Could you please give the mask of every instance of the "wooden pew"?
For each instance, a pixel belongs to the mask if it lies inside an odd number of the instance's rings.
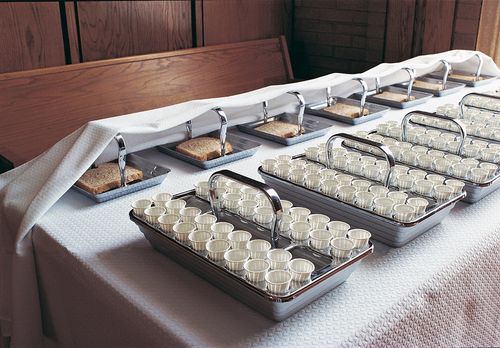
[[[163,53],[143,55],[19,72],[0,74],[0,153],[17,166],[37,156],[65,136],[89,121],[104,118],[157,108],[191,100],[225,96],[241,93],[274,84],[282,84],[294,80],[285,38],[277,38],[196,48]]]

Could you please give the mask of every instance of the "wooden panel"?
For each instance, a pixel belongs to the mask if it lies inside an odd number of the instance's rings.
[[[183,50],[172,52],[69,65],[60,67],[14,73],[0,74],[0,140],[0,153],[11,160],[17,165],[34,157],[77,128],[91,120],[141,111],[196,99],[226,96],[256,89],[272,84],[286,83],[292,79],[290,67],[285,65],[286,57],[283,53],[287,46],[282,46],[283,39],[272,39]]]
[[[204,44],[208,45],[237,42],[275,37],[280,35],[284,35],[290,38],[291,28],[291,13],[292,9],[291,0],[254,0],[250,1],[246,0],[203,0]]]
[[[88,61],[150,53],[168,51],[192,47],[191,10],[191,1],[183,1],[81,1],[77,2],[83,60]]]
[[[456,7],[453,34],[452,49],[462,49],[475,50],[479,24],[482,2],[479,0],[457,0]]]
[[[413,26],[415,14],[415,0],[389,0],[388,3],[387,23],[385,35],[385,62],[399,62],[411,58],[412,54],[413,34]]]
[[[496,0],[483,0],[481,12],[478,36],[476,49],[481,51],[490,56],[495,60],[496,64],[500,66],[500,2]]]
[[[59,10],[59,4],[55,2],[1,2],[0,7],[0,72],[16,71],[65,64],[65,59]]]
[[[79,42],[77,26],[76,20],[75,5],[73,2],[66,2],[65,5],[66,17],[69,47],[71,58],[71,63],[80,63],[79,48]]]

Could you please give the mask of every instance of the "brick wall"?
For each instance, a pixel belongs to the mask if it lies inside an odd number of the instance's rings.
[[[293,53],[294,72],[297,76],[306,78],[319,76],[333,72],[341,72],[352,73],[364,71],[382,62],[384,57],[384,41],[387,0],[295,0],[295,9]]]

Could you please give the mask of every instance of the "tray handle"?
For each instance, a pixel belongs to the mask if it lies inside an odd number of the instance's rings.
[[[475,76],[475,80],[477,81],[481,75],[481,73],[483,65],[483,59],[479,53],[476,53],[475,56],[478,60],[478,65],[476,71],[474,75]]]
[[[221,125],[219,133],[221,157],[226,155],[226,144],[227,128],[227,124],[228,122],[227,117],[224,111],[219,107],[216,107],[212,109],[215,113],[217,113],[220,119]]]
[[[407,133],[408,125],[410,120],[413,115],[423,115],[428,117],[441,119],[452,122],[458,127],[461,139],[457,154],[461,154],[465,141],[467,134],[465,127],[462,122],[456,119],[452,118],[448,116],[441,115],[420,111],[412,111],[405,115],[402,121],[402,141],[407,141]]]
[[[357,81],[361,84],[362,88],[362,95],[360,101],[360,112],[359,114],[361,118],[363,115],[364,110],[366,102],[366,99],[368,91],[368,86],[366,82],[361,78],[354,78],[353,80]]]
[[[326,89],[326,97],[327,107],[329,107],[335,104],[336,103],[336,99],[332,94],[332,90],[331,86],[328,86]]]
[[[302,134],[302,128],[304,115],[305,107],[305,100],[303,96],[297,91],[290,91],[286,93],[293,95],[297,98],[299,105],[299,111],[297,116],[298,118],[297,122],[298,130],[298,135]]]
[[[123,137],[119,132],[114,138],[116,141],[118,145],[118,165],[120,173],[120,187],[125,187],[126,185],[126,175],[125,171],[126,165],[126,145]]]
[[[268,109],[269,105],[268,101],[263,101],[262,104],[263,109],[264,123],[268,123],[269,113]]]
[[[389,169],[383,182],[386,187],[388,187],[390,182],[390,178],[393,171],[393,167],[395,166],[395,160],[393,155],[389,148],[385,145],[371,140],[355,136],[350,134],[344,133],[338,133],[331,136],[328,140],[326,144],[327,153],[327,167],[331,169],[331,149],[333,142],[337,139],[341,139],[350,140],[362,143],[379,149],[383,154],[389,166]]]
[[[467,94],[463,97],[459,103],[460,111],[460,118],[464,118],[465,114],[465,111],[464,106],[468,106],[471,107],[485,110],[489,110],[493,112],[498,113],[498,111],[496,110],[492,110],[484,108],[466,104],[466,99],[470,96],[474,95],[485,98],[488,98],[500,100],[500,96],[491,95],[487,95],[475,92],[474,92]]]
[[[444,60],[440,60],[444,67],[444,72],[443,76],[442,81],[443,90],[446,89],[446,85],[449,73],[451,69],[451,66],[446,60],[442,59]]]
[[[208,181],[209,189],[209,200],[211,208],[217,218],[219,218],[220,212],[220,206],[216,203],[218,198],[216,188],[216,179],[221,176],[227,177],[241,183],[255,188],[259,190],[267,197],[271,204],[275,217],[274,217],[271,229],[270,240],[272,247],[275,248],[278,246],[279,236],[279,227],[283,215],[283,211],[280,199],[276,191],[272,188],[265,184],[228,170],[222,170],[216,172],[211,175]]]
[[[402,69],[404,70],[408,73],[409,77],[407,90],[407,94],[406,101],[410,101],[411,94],[413,86],[416,76],[416,71],[414,68],[409,68],[407,67]]]
[[[187,121],[185,125],[186,127],[187,137],[188,139],[192,139],[193,135],[192,126],[192,121],[190,120],[188,121]]]

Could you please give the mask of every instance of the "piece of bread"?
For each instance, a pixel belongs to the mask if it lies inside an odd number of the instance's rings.
[[[260,126],[255,128],[255,130],[273,135],[284,138],[290,138],[298,135],[298,125],[285,122],[281,121],[271,121],[264,124]],[[302,131],[303,133],[303,128]]]
[[[204,161],[210,160],[221,156],[221,151],[220,140],[216,138],[210,137],[198,137],[182,142],[176,146],[176,151],[193,158],[197,160]],[[225,150],[226,154],[233,153],[233,147],[227,140]]]
[[[413,86],[415,87],[424,88],[430,90],[435,90],[440,91],[438,90],[443,90],[443,85],[441,84],[434,83],[417,80],[416,79]]]
[[[323,109],[323,110],[331,113],[349,117],[351,118],[355,118],[360,117],[360,106],[349,105],[347,104],[341,103],[337,103],[335,104],[330,106]],[[369,115],[368,114],[368,109],[364,108],[363,112],[363,116]]]
[[[116,162],[113,163],[110,162],[101,164],[96,168],[91,168],[84,173],[76,183],[76,186],[81,188],[88,192],[95,194],[103,193],[112,189],[120,187],[120,173],[118,165]],[[125,169],[126,181],[128,183],[134,181],[143,179],[143,173],[142,171],[127,165]]]
[[[449,78],[453,78],[462,80],[473,81],[477,80],[481,80],[484,78],[481,76],[480,75],[477,79],[476,76],[470,75],[457,74],[451,73],[450,75],[449,73]]]
[[[390,100],[400,102],[404,102],[408,101],[406,97],[407,97],[407,95],[388,91],[384,91],[384,92],[375,95],[375,97],[382,99]],[[410,101],[415,100],[415,96],[410,96]]]

